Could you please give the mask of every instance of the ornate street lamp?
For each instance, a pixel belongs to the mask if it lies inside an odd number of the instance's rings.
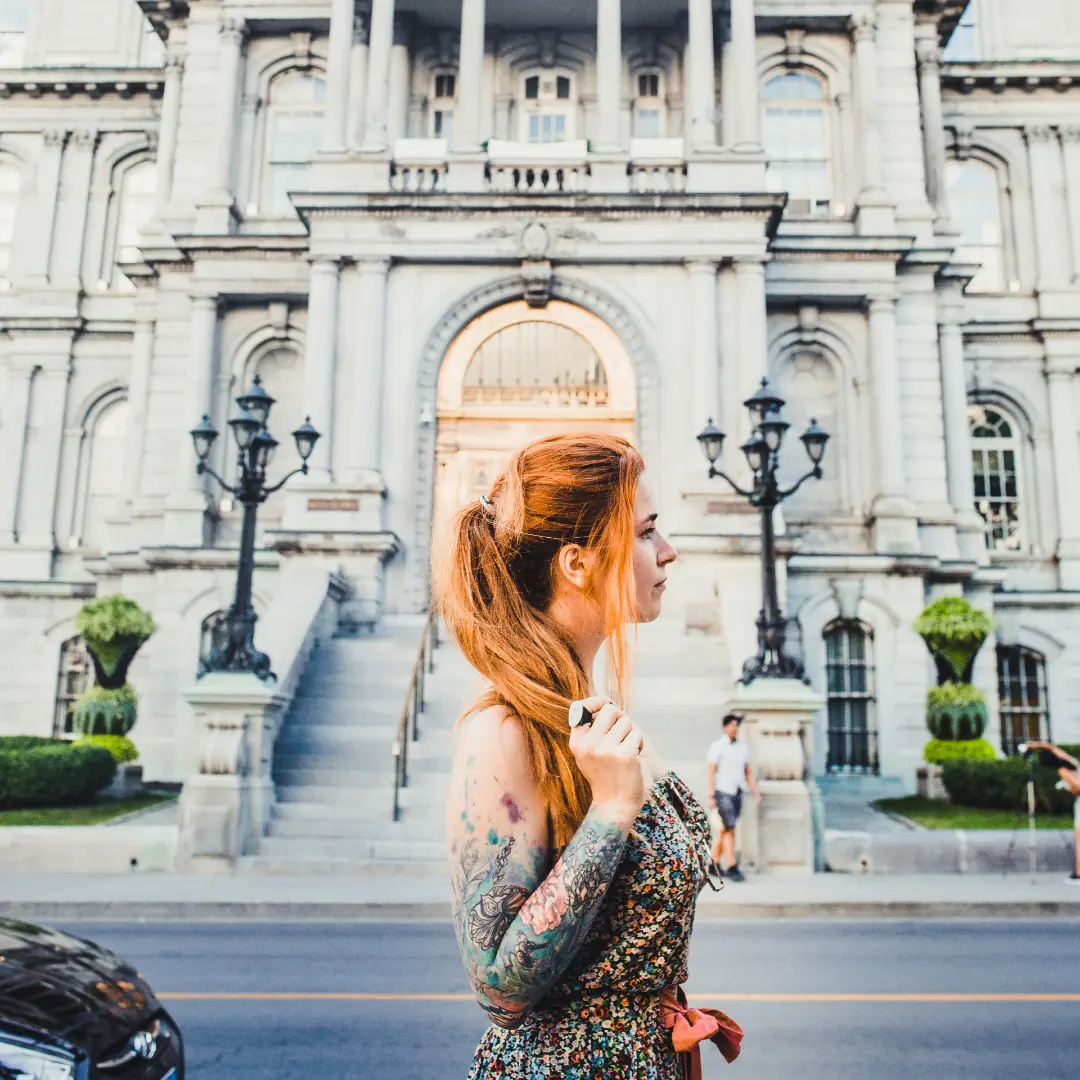
[[[307,419],[292,435],[302,464],[273,486],[266,486],[266,472],[279,442],[267,430],[267,423],[274,400],[264,389],[257,375],[251,389],[235,399],[240,411],[229,423],[237,446],[238,482],[235,486],[226,483],[207,463],[218,433],[207,415],[190,433],[198,461],[197,473],[210,475],[222,488],[237,498],[244,508],[234,602],[225,616],[225,636],[221,644],[213,649],[199,671],[199,676],[212,671],[251,673],[264,680],[275,680],[269,657],[255,648],[253,639],[256,617],[251,602],[257,508],[293,476],[308,473],[308,460],[320,435]]]
[[[708,462],[710,478],[720,477],[761,512],[762,608],[758,618],[758,653],[744,664],[742,682],[749,683],[758,677],[805,678],[802,663],[784,651],[787,622],[780,610],[777,585],[774,516],[775,508],[792,495],[809,479],[822,477],[821,462],[830,436],[813,420],[801,438],[812,465],[812,469],[787,490],[781,489],[777,480],[780,449],[790,425],[780,415],[785,402],[772,391],[765,378],[758,391],[744,403],[750,413],[753,432],[742,448],[754,480],[751,490],[745,491],[717,467],[726,437],[711,420],[697,437]]]

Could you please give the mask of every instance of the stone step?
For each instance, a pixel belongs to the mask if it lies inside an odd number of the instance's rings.
[[[393,781],[393,764],[388,754],[386,765],[382,761],[370,763],[370,768],[351,763],[337,764],[320,756],[276,762],[273,777],[276,784],[288,786],[321,785],[337,788],[368,788],[374,783],[382,785]],[[430,761],[409,759],[408,768],[410,784],[421,783],[434,783],[449,776],[449,762],[441,759]]]
[[[325,785],[296,785],[292,786],[279,786],[277,793],[278,801],[272,808],[272,820],[316,820],[346,816],[386,816],[393,804],[393,786],[370,786],[362,789],[338,788]],[[440,813],[444,812],[448,782],[411,784],[399,792],[399,802],[404,808],[422,810],[433,808]]]
[[[449,883],[449,868],[444,856],[437,859],[391,860],[358,860],[348,857],[306,857],[302,855],[260,855],[241,858],[237,863],[237,874],[256,876],[318,876],[399,877],[436,882]]]
[[[283,858],[291,860],[334,859],[361,863],[375,861],[390,861],[401,862],[429,860],[443,862],[446,858],[445,842],[438,840],[419,840],[403,838],[399,825],[389,822],[384,833],[379,839],[321,839],[266,836],[262,839],[260,855]]]
[[[393,827],[399,830],[403,839],[420,842],[437,841],[444,831],[444,814],[440,812],[414,817],[412,811],[405,811],[402,820],[395,824],[390,822],[389,815],[384,818],[364,817],[350,818],[346,817],[292,820],[274,820],[269,823],[267,837],[305,839],[313,841],[381,841],[386,839],[388,828]]]

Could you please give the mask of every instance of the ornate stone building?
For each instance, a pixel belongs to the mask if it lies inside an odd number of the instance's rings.
[[[664,631],[714,639],[713,664],[733,680],[752,649],[758,585],[756,519],[720,480],[709,481],[694,437],[710,415],[729,433],[728,468],[747,428],[742,402],[766,373],[783,392],[796,434],[813,415],[832,433],[823,482],[806,486],[785,508],[786,589],[794,639],[829,706],[819,720],[815,772],[879,772],[911,784],[925,739],[921,704],[932,670],[911,622],[933,596],[961,592],[994,612],[999,627],[977,670],[1005,746],[1029,730],[1080,742],[1080,428],[1080,16],[1072,0],[853,0],[197,0],[13,0],[0,6],[0,648],[5,701],[0,731],[60,731],[80,661],[71,616],[94,593],[121,591],[151,608],[161,628],[139,658],[140,746],[150,775],[177,781],[194,771],[194,732],[184,697],[208,629],[231,595],[239,510],[197,476],[187,430],[206,412],[223,431],[233,397],[258,373],[274,398],[281,472],[292,466],[287,433],[308,414],[323,433],[310,476],[274,496],[262,512],[255,599],[265,610],[289,561],[334,566],[352,589],[349,617],[359,623],[426,608],[432,521],[486,488],[511,447],[550,431],[602,427],[627,433],[646,453],[664,524],[683,556]],[[231,468],[223,437],[214,466]]]

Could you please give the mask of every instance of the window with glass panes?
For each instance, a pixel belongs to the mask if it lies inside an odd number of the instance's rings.
[[[453,122],[456,88],[456,75],[452,73],[438,73],[434,76],[431,112],[431,133],[434,138],[441,138],[452,144],[453,132]]]
[[[958,254],[965,261],[979,264],[980,268],[968,287],[968,292],[999,292],[1005,290],[1005,259],[1001,180],[998,170],[987,162],[972,159],[963,161],[951,160],[946,163],[946,196],[950,217],[963,234]]]
[[[117,223],[112,284],[119,288],[134,290],[133,283],[114,264],[133,261],[139,257],[139,240],[142,229],[153,215],[156,201],[157,171],[155,162],[143,161],[132,166],[124,172],[120,195]]]
[[[15,164],[8,162],[0,162],[0,281],[6,289],[9,275],[11,244],[13,236],[21,187],[21,171]]]
[[[261,213],[267,216],[291,216],[294,212],[287,193],[304,188],[313,157],[317,153],[325,99],[326,80],[317,75],[299,72],[290,72],[275,79],[271,85],[267,110],[266,154]]]
[[[573,138],[572,79],[567,75],[546,72],[542,74],[528,76],[524,81],[523,136],[526,142],[537,143],[563,142]]]
[[[1023,545],[1019,472],[1020,448],[1013,421],[997,408],[978,405],[970,407],[969,415],[975,507],[986,524],[986,543],[989,550],[1001,552],[1020,551]]]
[[[1006,754],[1013,754],[1021,743],[1033,740],[1049,741],[1051,737],[1045,659],[1039,652],[1019,646],[998,646],[997,653],[1000,726],[1002,747]]]
[[[634,138],[661,138],[663,134],[661,92],[661,76],[659,72],[644,72],[637,75],[637,95],[634,116]]]
[[[861,623],[844,621],[832,625],[825,631],[828,733],[828,743],[826,767],[828,772],[875,774],[879,772],[878,739],[876,721],[872,635]]]
[[[73,734],[72,709],[75,702],[93,683],[92,664],[82,638],[78,635],[63,641],[60,650],[53,723],[53,737],[60,738]]]
[[[768,79],[762,91],[763,111],[763,139],[769,159],[767,178],[770,190],[788,193],[792,200],[809,200],[812,212],[827,212],[831,196],[828,107],[824,83],[814,75],[803,72],[787,72]]]
[[[0,68],[19,68],[23,65],[25,40],[29,19],[31,0],[0,0]]]

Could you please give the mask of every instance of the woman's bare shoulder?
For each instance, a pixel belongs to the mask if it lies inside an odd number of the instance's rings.
[[[468,715],[460,722],[454,757],[460,761],[471,760],[493,766],[497,765],[512,778],[520,780],[533,776],[528,757],[528,746],[523,723],[516,713],[506,705],[494,705]]]

